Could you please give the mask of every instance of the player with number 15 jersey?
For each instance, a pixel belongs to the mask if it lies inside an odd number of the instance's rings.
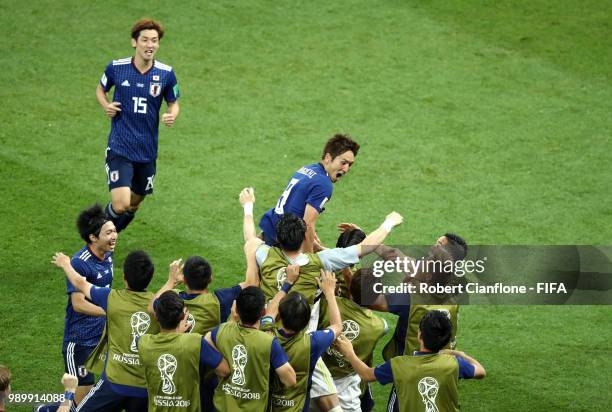
[[[160,24],[152,20],[143,19],[137,22],[132,29],[132,45],[135,49],[135,56],[111,61],[106,68],[100,80],[96,93],[99,102],[112,120],[106,155],[106,165],[111,201],[106,208],[106,213],[115,224],[117,231],[123,230],[132,220],[137,209],[145,196],[153,192],[157,158],[159,114],[163,99],[168,104],[168,110],[160,118],[167,127],[173,125],[179,112],[178,102],[179,92],[177,81],[172,67],[155,60],[154,57],[164,32]],[[106,94],[114,87],[112,102],[108,102]]]

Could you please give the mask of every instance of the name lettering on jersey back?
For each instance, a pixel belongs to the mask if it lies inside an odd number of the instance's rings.
[[[301,167],[297,172],[298,173],[306,176],[310,178],[314,177],[317,173],[313,170],[305,167]]]

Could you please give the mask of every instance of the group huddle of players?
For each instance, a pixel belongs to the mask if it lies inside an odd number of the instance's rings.
[[[370,411],[374,405],[368,382],[393,383],[387,410],[435,412],[458,410],[457,379],[484,377],[485,371],[475,359],[450,348],[457,330],[458,306],[443,300],[412,305],[409,294],[374,295],[371,289],[372,273],[367,267],[359,267],[360,258],[373,252],[385,259],[402,253],[382,245],[387,235],[404,220],[400,214],[391,211],[377,229],[366,235],[357,225],[341,224],[337,248],[326,248],[316,234],[316,220],[333,194],[333,185],[349,172],[360,147],[349,135],[336,134],[325,143],[320,162],[301,167],[291,178],[275,206],[262,215],[259,235],[252,215],[256,197],[253,188],[244,188],[238,197],[244,211],[243,231],[246,268],[244,281],[232,287],[212,290],[213,272],[209,262],[199,255],[171,262],[167,282],[155,293],[146,289],[154,275],[153,261],[145,251],[131,251],[123,264],[124,289],[113,288],[113,255],[119,232],[127,228],[144,197],[153,191],[159,114],[163,98],[169,106],[161,121],[171,127],[178,115],[178,86],[172,68],[153,59],[164,31],[156,21],[142,19],[132,29],[134,57],[112,61],[106,69],[97,90],[98,99],[112,123],[105,163],[112,200],[105,208],[95,205],[81,212],[76,223],[85,246],[71,258],[59,252],[52,259],[66,274],[69,298],[66,313],[63,352],[66,373],[78,377],[78,386],[62,404],[40,406],[39,410],[118,411],[268,411]],[[429,259],[464,259],[468,247],[462,238],[450,233],[438,238],[428,254]],[[375,311],[394,313],[398,318],[397,325],[384,350],[385,363],[372,368],[373,350],[389,326]],[[411,282],[438,282],[436,273],[407,274]],[[114,86],[113,102],[105,95]]]

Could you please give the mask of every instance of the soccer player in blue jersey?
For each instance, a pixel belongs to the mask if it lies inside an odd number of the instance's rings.
[[[65,372],[78,377],[79,385],[76,391],[74,400],[77,405],[91,388],[94,382],[94,375],[87,371],[84,365],[87,358],[98,343],[102,335],[105,324],[105,311],[91,302],[66,279],[68,299],[66,311],[63,345],[62,351],[64,360]],[[80,236],[87,243],[71,258],[71,264],[75,271],[94,286],[110,288],[113,278],[113,254],[118,236],[113,222],[108,219],[102,208],[97,204],[79,213],[77,221],[77,226]]]
[[[284,214],[294,214],[303,219],[307,226],[306,241],[304,247],[304,252],[312,252],[316,249],[320,251],[320,243],[316,235],[315,226],[319,214],[323,212],[325,204],[331,199],[334,184],[349,171],[354,162],[359,150],[359,145],[347,135],[337,134],[327,141],[323,150],[321,161],[301,168],[293,175],[274,208],[269,209],[260,220],[259,226],[263,232],[264,241],[270,246],[274,246],[276,242],[275,228],[277,223]]]
[[[118,231],[124,230],[132,220],[145,196],[153,192],[158,144],[159,114],[163,99],[167,102],[167,112],[161,116],[162,123],[169,127],[174,124],[179,114],[179,90],[173,68],[154,59],[164,32],[162,26],[154,20],[142,19],[135,23],[131,31],[132,46],[135,50],[134,56],[112,61],[106,68],[96,90],[96,97],[108,117],[112,119],[106,154],[106,168],[111,199],[106,208],[107,215],[113,220]],[[113,101],[108,101],[107,94],[114,87]]]

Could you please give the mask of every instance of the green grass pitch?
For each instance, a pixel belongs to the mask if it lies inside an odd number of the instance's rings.
[[[94,89],[108,61],[130,55],[129,29],[135,20],[146,15],[160,19],[168,29],[157,58],[174,66],[182,90],[181,115],[174,129],[161,128],[156,194],[145,201],[134,224],[118,238],[115,286],[121,288],[120,267],[127,252],[140,247],[152,253],[157,269],[152,288],[162,285],[170,260],[200,253],[212,262],[216,286],[227,286],[239,280],[244,268],[241,246],[241,212],[236,195],[247,184],[256,187],[258,215],[274,203],[293,171],[318,158],[325,139],[338,130],[352,134],[363,146],[352,171],[336,186],[334,196],[317,227],[325,244],[334,243],[336,222],[353,221],[371,231],[391,209],[403,213],[406,222],[388,240],[396,244],[426,244],[448,229],[461,234],[472,244],[610,244],[612,237],[612,50],[610,46],[612,1],[520,1],[325,1],[103,2],[5,0],[0,3],[1,61],[0,160],[0,362],[12,368],[14,392],[57,393],[62,372],[61,344],[66,296],[62,272],[49,263],[56,250],[72,254],[82,246],[73,223],[83,206],[108,200],[103,162],[109,123],[95,100]],[[489,375],[483,382],[460,382],[460,402],[464,411],[610,411],[612,356],[612,310],[607,306],[472,306],[461,308],[459,347],[482,361]],[[374,384],[378,412],[384,409],[389,388]]]

